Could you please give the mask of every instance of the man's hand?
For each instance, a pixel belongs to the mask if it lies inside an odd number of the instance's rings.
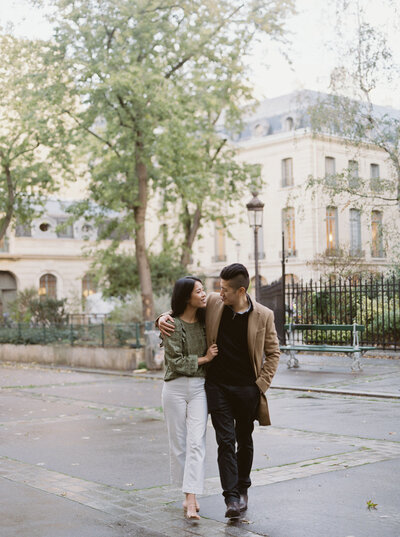
[[[175,330],[174,323],[175,322],[173,317],[167,314],[161,316],[158,321],[158,327],[163,337],[164,336],[170,336],[174,331]]]

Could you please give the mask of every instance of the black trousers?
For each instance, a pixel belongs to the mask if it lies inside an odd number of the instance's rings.
[[[260,392],[257,385],[245,386],[234,386],[216,383],[206,380],[205,387],[207,397],[208,409],[211,415],[212,423],[215,430],[218,447],[218,463],[221,483],[226,504],[232,501],[238,501],[241,493],[246,493],[251,484],[250,475],[253,459],[253,445],[252,434],[260,398]]]

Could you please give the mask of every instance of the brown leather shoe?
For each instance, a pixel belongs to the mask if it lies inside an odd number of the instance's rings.
[[[240,517],[240,510],[239,503],[237,502],[228,502],[227,507],[225,515],[226,518],[236,518]]]
[[[248,495],[246,494],[240,494],[240,500],[239,505],[240,511],[244,511],[247,510],[248,506]]]

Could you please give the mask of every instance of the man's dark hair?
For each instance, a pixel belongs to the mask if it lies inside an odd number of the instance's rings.
[[[175,283],[172,295],[171,301],[172,317],[179,317],[184,311],[189,301],[196,282],[203,283],[199,278],[192,276],[187,276],[177,280]],[[196,313],[196,318],[201,321],[204,320],[204,310],[199,308]]]
[[[247,292],[249,285],[249,274],[245,266],[239,263],[234,263],[223,268],[220,274],[220,278],[224,280],[229,281],[231,287],[232,287],[236,290],[243,286]]]

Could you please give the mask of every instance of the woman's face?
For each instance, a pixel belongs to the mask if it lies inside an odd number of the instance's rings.
[[[193,307],[196,308],[205,308],[206,304],[206,294],[204,290],[203,286],[200,282],[196,281],[189,300],[188,304]]]

